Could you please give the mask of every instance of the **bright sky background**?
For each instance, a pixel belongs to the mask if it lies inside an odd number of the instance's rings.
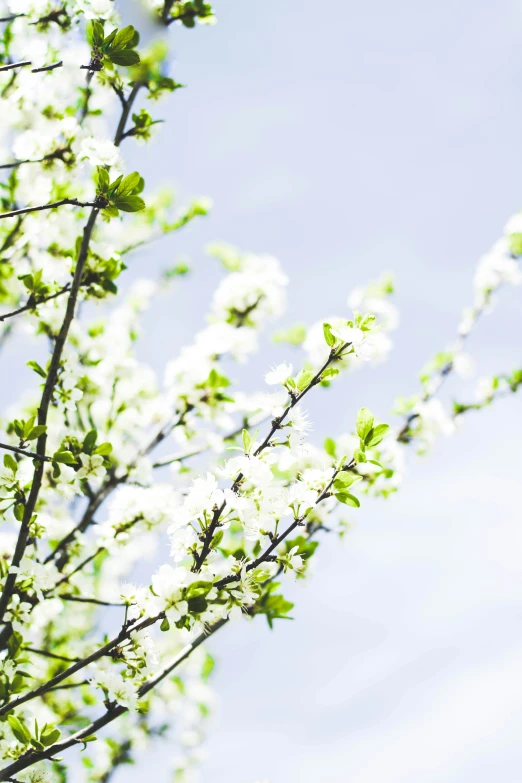
[[[140,354],[158,368],[199,328],[220,270],[201,250],[209,240],[221,239],[278,256],[291,278],[288,312],[281,325],[345,312],[348,290],[388,269],[395,272],[402,320],[388,364],[342,379],[335,389],[318,393],[309,406],[316,439],[350,428],[361,403],[386,420],[396,395],[417,391],[416,374],[427,357],[452,342],[461,306],[471,301],[470,283],[476,261],[498,236],[508,216],[522,206],[520,147],[522,117],[520,102],[522,2],[477,0],[426,2],[374,0],[314,0],[216,0],[219,23],[215,28],[171,29],[176,57],[172,75],[189,86],[159,108],[167,123],[150,150],[139,149],[140,169],[152,171],[148,182],[176,184],[182,200],[208,193],[216,201],[212,215],[133,261],[128,279],[151,273],[187,254],[195,271],[170,299],[161,300],[147,318],[148,333]],[[387,502],[367,502],[352,516],[356,526],[342,545],[332,538],[322,550],[313,580],[296,594],[295,622],[283,622],[271,633],[261,620],[222,631],[208,646],[218,659],[214,683],[220,700],[209,733],[209,759],[202,771],[204,783],[249,783],[266,778],[273,783],[469,783],[520,783],[522,776],[522,603],[520,503],[521,400],[515,397],[465,421],[460,433],[422,460],[411,454],[408,474],[399,495]],[[501,307],[482,324],[469,343],[481,374],[520,367],[520,290],[501,292]],[[168,756],[176,750],[162,745],[134,768],[122,768],[116,783],[140,783],[153,773],[156,783],[166,783]],[[256,389],[268,365],[288,355],[288,349],[272,347],[268,339],[250,371],[234,371]]]
[[[216,200],[212,216],[156,251],[158,263],[170,263],[177,254],[191,254],[195,274],[172,301],[154,310],[143,355],[160,359],[170,340],[174,349],[198,326],[218,272],[200,249],[215,237],[277,255],[290,275],[289,312],[283,324],[344,312],[349,289],[389,268],[396,274],[402,320],[388,364],[347,378],[309,404],[317,439],[349,427],[361,403],[386,416],[397,394],[415,392],[417,370],[433,352],[451,342],[462,305],[470,301],[470,282],[476,261],[500,234],[506,218],[522,206],[520,151],[522,117],[520,102],[522,3],[479,0],[426,2],[269,0],[260,3],[216,0],[219,22],[215,29],[172,30],[176,59],[173,75],[190,86],[169,103],[168,126],[149,155],[156,182],[173,179],[184,195],[208,193]],[[271,634],[262,622],[224,631],[209,644],[218,659],[214,682],[219,698],[202,778],[207,783],[247,783],[266,778],[273,783],[419,783],[520,783],[522,772],[522,607],[520,489],[521,399],[514,398],[467,420],[457,437],[440,443],[429,458],[412,457],[401,493],[388,502],[365,503],[353,517],[357,524],[343,546],[332,539],[319,556],[316,575],[305,589],[296,589],[295,623],[281,623]],[[520,290],[502,292],[501,308],[483,322],[469,344],[482,374],[520,366]],[[152,766],[158,783],[165,780],[166,753],[160,750],[133,771],[123,770],[117,781],[141,781]],[[259,359],[257,387],[268,364],[287,354],[267,346]]]

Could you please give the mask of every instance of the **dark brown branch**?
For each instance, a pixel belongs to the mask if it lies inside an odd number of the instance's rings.
[[[0,323],[23,312],[36,309],[38,306],[54,299],[69,291],[71,287],[70,284],[68,284],[58,291],[52,294],[35,301],[28,300],[30,301],[16,310],[15,310],[0,316]]]
[[[93,604],[108,607],[114,607],[125,608],[126,604],[122,603],[110,602],[105,601],[94,598],[83,597],[70,594],[59,594],[59,598],[63,600],[74,602],[79,602]]]
[[[65,314],[63,322],[55,342],[38,412],[38,425],[46,425],[49,408],[52,401],[60,367],[62,355],[68,336],[70,327],[75,315],[76,305],[82,277],[88,254],[91,237],[99,210],[95,201],[84,230]],[[30,523],[34,513],[43,479],[47,438],[46,431],[37,440],[37,452],[42,459],[36,461],[29,496],[25,504],[24,512],[11,566],[18,567],[25,552],[29,536]],[[117,128],[114,141],[115,145],[119,146],[131,108],[142,83],[135,82],[128,98]],[[0,623],[3,620],[16,584],[17,574],[15,571],[8,573],[0,599]],[[0,637],[1,643],[5,644],[10,635],[10,623],[6,623]],[[54,208],[62,203],[70,203],[81,205],[76,200],[64,199],[62,202],[34,209]],[[69,580],[76,571],[59,581],[55,588]],[[19,214],[30,210],[16,211],[10,214]]]
[[[50,680],[42,684],[36,688],[20,696],[13,699],[0,707],[0,716],[6,714],[16,707],[42,695],[49,691],[49,690],[85,667],[108,654],[113,648],[120,644],[131,636],[131,634],[149,627],[154,624],[164,616],[162,612],[161,614],[143,619],[139,622],[122,627],[118,635],[92,653],[56,675]]]
[[[31,73],[36,73],[50,71],[58,68],[63,66],[63,61],[59,61],[52,64],[32,69]]]
[[[70,663],[76,663],[81,659],[75,658],[66,657],[58,654],[47,651],[29,647],[24,647],[23,649],[34,654],[37,654],[46,657]]]
[[[48,759],[76,745],[81,745],[83,739],[92,735],[125,713],[128,708],[112,703],[104,714],[84,728],[67,738],[42,751],[31,750],[24,754],[16,761],[0,771],[0,781],[9,781],[11,776],[42,760]],[[142,698],[173,672],[180,664],[190,656],[192,652],[227,623],[227,620],[220,620],[206,633],[202,633],[192,642],[182,649],[169,665],[153,678],[142,685],[138,692],[138,697]]]
[[[71,683],[63,685],[59,685],[52,688],[48,691],[50,692],[58,690],[73,689],[89,683],[89,680],[82,680],[82,681],[75,683]]]
[[[36,460],[47,461],[51,461],[51,458],[41,454],[16,447],[6,444],[0,442],[0,449],[8,450],[17,454],[31,458]]]
[[[105,547],[99,547],[90,555],[86,558],[70,573],[61,578],[54,586],[55,587],[49,589],[48,594],[64,583],[68,583],[73,576],[80,571],[100,554],[105,551]],[[47,558],[44,563],[48,562]]]
[[[38,411],[38,425],[46,425],[49,408],[52,400],[60,366],[63,351],[75,313],[77,299],[84,267],[87,259],[90,240],[98,212],[97,208],[93,208],[84,229],[69,298],[64,319],[56,340]],[[29,497],[26,503],[15,550],[12,561],[12,566],[18,567],[26,549],[31,519],[34,513],[43,479],[47,438],[46,431],[37,440],[37,451],[41,459],[35,462],[35,467]],[[4,588],[0,600],[0,622],[3,619],[16,584],[16,572],[10,572],[7,576]]]
[[[19,215],[39,211],[57,208],[64,205],[70,205],[80,207],[88,207],[97,208],[97,202],[81,202],[76,198],[73,199],[65,198],[59,201],[49,204],[36,207],[28,207],[0,214],[0,219],[13,217]]]
[[[125,131],[125,127],[133,105],[140,89],[145,86],[143,82],[137,81],[133,84],[130,94],[126,100],[125,98],[125,103],[115,135],[114,142],[115,146],[119,146],[124,137]]]
[[[20,61],[18,62],[4,65],[0,66],[0,72],[3,72],[11,70],[28,65],[32,65],[31,61]]]

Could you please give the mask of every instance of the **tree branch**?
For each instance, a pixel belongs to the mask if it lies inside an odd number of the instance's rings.
[[[16,707],[44,694],[63,681],[82,669],[106,655],[114,648],[130,637],[130,635],[151,626],[164,616],[162,612],[159,615],[143,619],[136,624],[124,626],[120,631],[117,636],[84,658],[79,660],[71,666],[56,675],[50,680],[3,705],[0,709],[0,716],[4,715]]]
[[[28,65],[32,65],[31,61],[18,61],[20,62],[12,63],[0,66],[0,72],[3,72],[11,70]]]
[[[31,73],[36,73],[50,71],[58,68],[63,66],[63,61],[59,61],[48,65],[32,69]]]
[[[51,458],[41,454],[16,447],[6,444],[0,442],[0,449],[8,450],[17,454],[31,458],[37,460],[47,461],[51,461]]]
[[[246,571],[249,572],[259,567],[262,563],[267,561],[273,552],[299,525],[301,527],[312,509],[308,509],[307,513],[296,519],[278,536],[274,539],[266,550],[259,556],[246,565]],[[329,492],[337,476],[342,470],[335,470],[331,479],[327,485],[317,498],[315,505],[317,505],[324,499],[329,496]],[[223,578],[214,584],[217,589],[221,589],[230,583],[241,580],[240,574],[234,574]],[[341,469],[345,471],[351,470],[356,463],[352,460],[349,464]]]
[[[84,267],[87,259],[90,240],[98,212],[97,208],[93,208],[83,232],[83,236],[81,244],[65,315],[61,328],[56,340],[38,411],[38,425],[46,425],[49,408],[52,400],[60,366],[62,354],[75,313],[77,299]],[[45,431],[37,440],[37,453],[40,457],[36,464],[28,500],[25,505],[24,512],[11,566],[18,567],[25,551],[29,534],[29,528],[35,509],[43,479],[47,436]],[[9,571],[0,600],[0,620],[2,622],[16,583],[16,572]]]
[[[102,716],[68,738],[51,746],[43,751],[35,751],[31,750],[24,754],[16,761],[0,771],[0,781],[9,781],[11,776],[42,760],[49,759],[75,745],[82,744],[83,739],[92,735],[128,711],[125,706],[112,704]],[[180,664],[190,656],[193,651],[228,622],[227,620],[220,620],[212,627],[208,633],[202,633],[192,642],[185,646],[161,672],[142,686],[138,692],[138,697],[142,698],[173,672]]]
[[[322,374],[332,362],[340,358],[343,352],[350,344],[345,343],[336,351],[332,349],[327,360],[317,372],[303,391],[298,394],[292,394],[290,398],[290,402],[281,416],[274,419],[270,430],[264,441],[259,446],[254,453],[255,457],[259,456],[270,444],[273,436],[281,427],[288,414],[303,398],[308,392],[312,388],[320,382],[320,378]],[[210,551],[212,539],[219,524],[220,517],[224,510],[227,502],[225,500],[220,507],[216,509],[206,531],[201,552],[196,555],[192,571],[198,573],[201,569]],[[236,493],[244,476],[240,473],[236,478],[232,486],[232,491]]]
[[[76,198],[71,199],[69,198],[65,198],[60,201],[45,205],[34,207],[28,207],[0,214],[0,219],[13,217],[15,216],[33,212],[57,208],[64,205],[70,205],[80,207],[88,207],[97,208],[97,202],[81,202]]]
[[[60,296],[70,290],[71,286],[72,285],[68,284],[58,291],[52,294],[42,298],[37,301],[31,301],[31,299],[24,305],[15,310],[0,316],[0,323],[19,314],[26,311],[35,309],[39,306]]]

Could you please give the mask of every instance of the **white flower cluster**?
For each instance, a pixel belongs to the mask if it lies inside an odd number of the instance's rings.
[[[386,359],[392,347],[392,342],[388,334],[398,326],[399,318],[397,309],[390,301],[390,296],[394,290],[393,281],[386,275],[378,280],[370,282],[366,287],[355,288],[348,297],[348,307],[363,312],[373,313],[376,317],[376,323],[379,328],[374,330],[369,334],[363,335],[360,330],[351,331],[346,325],[346,319],[336,316],[326,319],[334,331],[340,338],[353,343],[355,350],[346,360],[349,367],[355,369],[363,362],[378,362]],[[319,321],[309,327],[302,346],[310,362],[315,365],[324,361],[329,353],[323,338],[323,321]]]

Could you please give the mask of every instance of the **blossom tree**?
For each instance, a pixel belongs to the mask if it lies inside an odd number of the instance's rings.
[[[195,763],[212,699],[208,684],[213,660],[202,644],[227,625],[263,615],[271,628],[293,609],[284,592],[288,579],[304,579],[325,530],[346,532],[338,511],[344,506],[358,509],[365,495],[390,497],[402,482],[406,449],[426,452],[438,436],[454,433],[463,414],[481,409],[522,385],[521,368],[479,380],[475,399],[456,402],[449,411],[436,396],[445,380],[467,372],[466,339],[483,313],[491,311],[499,287],[521,283],[522,215],[512,217],[494,248],[480,260],[473,284],[472,307],[465,308],[454,344],[437,354],[420,373],[421,391],[397,402],[400,424],[392,428],[366,408],[353,412],[353,431],[310,443],[305,397],[328,394],[328,386],[388,355],[397,318],[391,278],[386,276],[350,293],[346,313],[276,333],[276,339],[288,344],[288,361],[267,370],[263,380],[272,390],[242,393],[226,373],[232,362],[247,362],[256,351],[258,332],[284,311],[287,279],[275,257],[243,253],[228,244],[208,248],[223,268],[223,277],[208,306],[207,326],[166,365],[163,380],[135,357],[141,316],[160,286],[159,280],[138,280],[123,299],[117,286],[130,253],[206,214],[209,204],[200,198],[179,211],[165,192],[148,192],[144,172],[126,170],[124,146],[147,141],[161,128],[158,101],[175,98],[180,85],[167,74],[168,44],[141,45],[139,32],[121,18],[112,0],[8,0],[0,20],[0,172],[0,348],[24,334],[27,366],[35,373],[27,394],[1,416],[0,532],[0,744],[3,762],[0,781],[105,781],[154,738],[174,733],[178,746],[172,780],[187,780]],[[143,0],[163,27],[189,28],[214,22],[213,8],[203,0]],[[153,564],[147,577],[134,578],[146,555]],[[183,276],[179,265],[168,274]]]

